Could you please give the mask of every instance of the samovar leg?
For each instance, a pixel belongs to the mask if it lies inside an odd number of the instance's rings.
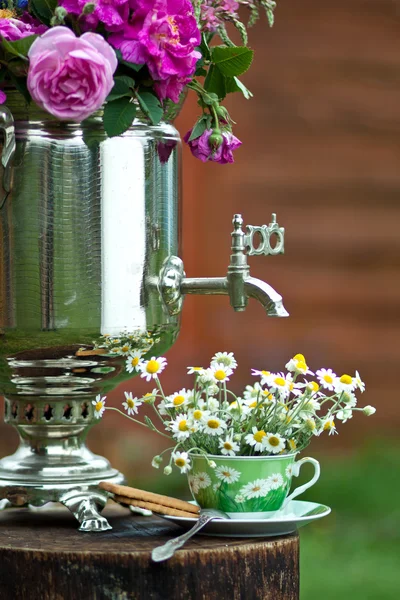
[[[95,492],[85,491],[87,492],[70,492],[60,498],[60,502],[69,509],[76,518],[80,524],[79,531],[90,532],[98,532],[112,529],[106,518],[100,515],[100,511],[104,508],[108,498]]]
[[[5,498],[0,500],[0,511],[5,509],[11,506],[11,504],[9,500]]]

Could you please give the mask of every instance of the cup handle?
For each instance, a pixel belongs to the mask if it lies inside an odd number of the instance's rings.
[[[309,457],[305,457],[298,461],[293,464],[292,476],[297,477],[299,476],[300,469],[302,465],[308,462],[313,465],[315,470],[314,475],[310,481],[299,487],[294,490],[286,499],[282,507],[283,510],[290,501],[301,494],[312,486],[319,479],[320,475],[320,466],[318,461]]]

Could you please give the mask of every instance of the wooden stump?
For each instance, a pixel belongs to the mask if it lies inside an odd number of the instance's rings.
[[[91,534],[78,532],[76,520],[65,508],[58,508],[45,512],[33,512],[23,509],[9,509],[0,514],[0,600],[263,600],[299,600],[299,541],[297,535],[276,538],[252,539],[196,536],[169,561],[158,563],[151,562],[150,552],[154,547],[183,532],[179,527],[158,517],[132,516],[127,510],[112,504],[103,511],[113,527],[112,531]]]

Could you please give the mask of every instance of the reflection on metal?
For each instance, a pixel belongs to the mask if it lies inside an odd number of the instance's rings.
[[[244,311],[247,305],[249,297],[255,298],[262,304],[266,311],[268,316],[287,317],[288,313],[283,305],[282,298],[270,285],[265,282],[250,276],[250,271],[247,261],[247,255],[257,254],[272,255],[284,252],[284,230],[276,222],[276,215],[273,213],[272,222],[269,226],[256,227],[248,226],[248,235],[242,231],[243,220],[240,214],[235,214],[233,220],[234,229],[232,233],[232,251],[227,276],[219,278],[186,278],[182,261],[177,257],[167,257],[160,275],[159,286],[168,314],[174,315],[180,312],[184,294],[229,295],[231,305],[235,311]],[[254,248],[253,243],[255,233],[262,233],[262,241],[259,247]],[[273,234],[278,235],[278,241],[275,247],[271,246],[270,239]]]

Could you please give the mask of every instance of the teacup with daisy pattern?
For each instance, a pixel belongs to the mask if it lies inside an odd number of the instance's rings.
[[[233,519],[267,519],[271,517],[291,500],[299,495],[309,488],[318,480],[320,473],[319,462],[312,458],[306,457],[296,461],[296,453],[277,456],[224,456],[195,454],[190,453],[192,467],[188,474],[189,485],[194,498],[201,508],[214,508],[225,512]],[[296,489],[289,495],[293,477],[298,477],[301,465],[308,462],[314,466],[314,474],[311,480]]]

